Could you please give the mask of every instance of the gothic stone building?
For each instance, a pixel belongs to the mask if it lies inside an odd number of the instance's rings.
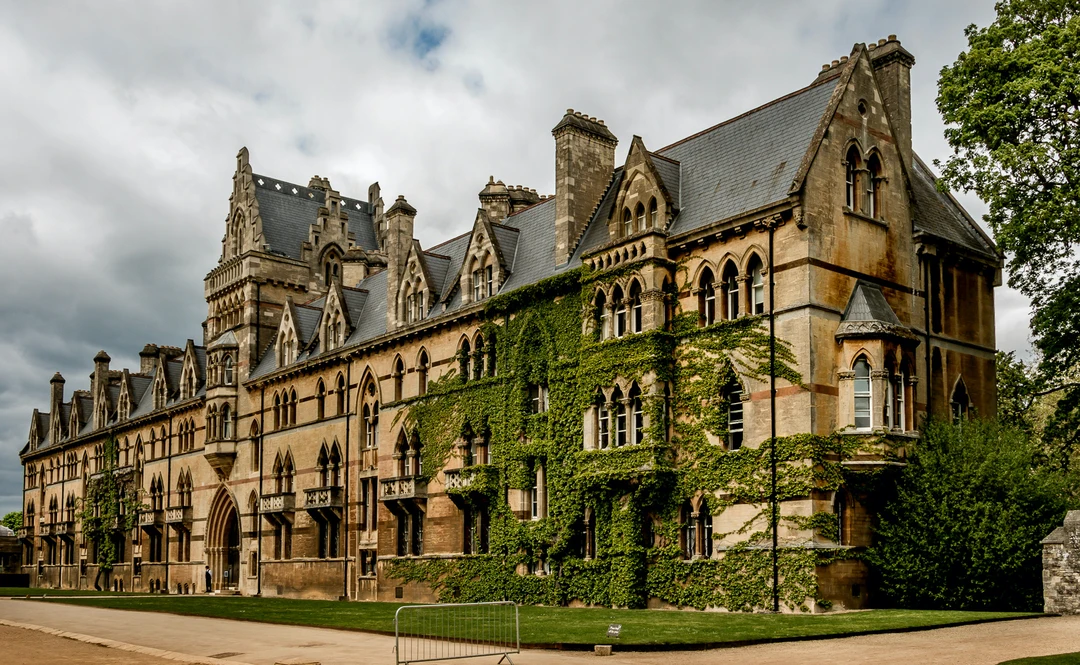
[[[66,397],[61,375],[52,377],[49,409],[34,412],[25,450],[23,569],[37,586],[86,588],[98,577],[99,543],[87,541],[77,514],[92,480],[112,473],[141,506],[112,526],[118,562],[104,581],[116,589],[183,593],[201,589],[204,564],[213,570],[215,588],[249,595],[421,601],[512,597],[526,602],[751,608],[769,605],[771,534],[759,472],[772,436],[784,442],[776,539],[785,608],[864,607],[874,602],[858,552],[872,537],[874,484],[849,479],[900,463],[923,417],[994,413],[994,287],[1000,283],[1000,259],[992,242],[947,192],[912,148],[909,73],[915,58],[892,36],[826,65],[808,86],[655,151],[633,136],[624,164],[615,164],[617,138],[603,121],[571,110],[555,125],[555,195],[488,180],[470,232],[426,249],[413,237],[417,211],[400,195],[386,209],[376,183],[363,199],[344,196],[318,175],[303,186],[254,173],[245,148],[238,154],[220,258],[204,282],[208,310],[201,344],[145,346],[138,370],[114,369],[106,352],[96,355],[90,385]]]

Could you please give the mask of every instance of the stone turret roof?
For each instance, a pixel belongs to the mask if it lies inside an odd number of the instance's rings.
[[[836,332],[836,338],[889,336],[907,339],[915,339],[914,333],[901,323],[895,312],[885,298],[879,286],[863,280],[857,280]]]

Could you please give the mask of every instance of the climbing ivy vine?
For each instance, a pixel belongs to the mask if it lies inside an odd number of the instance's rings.
[[[621,277],[627,268],[599,273],[583,267],[489,300],[480,326],[488,344],[496,344],[497,376],[465,381],[453,372],[432,383],[424,396],[405,400],[404,426],[417,432],[423,444],[423,470],[430,477],[449,463],[464,432],[485,433],[491,442],[490,465],[464,468],[471,484],[448,491],[462,505],[486,505],[490,515],[489,552],[448,559],[402,558],[389,563],[386,574],[401,581],[426,583],[444,603],[505,599],[532,604],[563,604],[573,601],[602,606],[643,607],[651,597],[679,606],[753,610],[771,605],[772,577],[769,523],[770,441],[732,451],[710,442],[727,437],[727,389],[738,375],[766,381],[771,374],[797,385],[801,383],[791,346],[777,339],[774,366],[771,362],[766,318],[751,316],[698,328],[696,312],[676,315],[667,328],[602,341],[582,330],[595,286]],[[815,490],[833,490],[852,481],[839,462],[883,442],[860,442],[850,437],[800,435],[776,440],[779,500],[808,496]],[[583,450],[583,417],[600,389],[614,385],[617,379],[640,384],[661,381],[671,392],[642,394],[647,423],[642,443],[604,450]],[[737,505],[753,508],[734,533],[713,535],[738,542],[719,558],[685,561],[679,544],[680,508],[696,494],[715,516]],[[779,550],[780,600],[790,609],[805,609],[807,601],[818,598],[815,567],[846,555],[839,551],[792,547]],[[529,488],[537,463],[545,465],[548,515],[538,520],[521,520],[507,500],[508,490]],[[778,518],[782,525],[817,531],[824,540],[837,536],[835,517],[831,512]],[[583,559],[578,546],[586,506],[594,511],[595,557]],[[545,412],[530,414],[528,386],[547,385],[549,398]],[[536,567],[543,561],[551,568],[549,575],[519,575],[522,567]]]
[[[80,523],[85,540],[95,546],[97,555],[98,576],[109,573],[117,563],[118,557],[116,538],[125,538],[136,526],[139,511],[143,508],[138,495],[139,490],[133,482],[133,471],[128,467],[119,467],[119,444],[113,436],[105,441],[97,472],[86,479],[85,494],[78,504],[76,517]]]

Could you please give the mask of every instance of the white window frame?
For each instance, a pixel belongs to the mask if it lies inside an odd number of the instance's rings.
[[[871,378],[872,370],[870,363],[863,355],[858,357],[853,367],[856,375],[853,381],[853,405],[854,423],[856,431],[870,431],[872,427],[873,399],[873,387]],[[858,368],[861,363],[866,365],[866,378],[858,377]],[[859,409],[859,399],[868,400],[866,409]],[[865,381],[865,390],[860,390],[860,381]],[[866,421],[865,426],[860,426],[860,417]]]

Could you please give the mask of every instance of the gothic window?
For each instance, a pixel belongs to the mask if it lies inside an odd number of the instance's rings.
[[[848,209],[854,211],[859,209],[859,191],[858,189],[859,171],[861,163],[859,152],[856,146],[851,146],[847,153],[845,161],[845,204]]]
[[[315,399],[316,397],[316,420],[322,420],[325,416],[325,404],[326,392],[324,384],[321,377],[317,383]]]
[[[209,407],[205,420],[206,424],[207,439],[210,440],[217,438],[218,431],[217,412],[217,407],[213,405]]]
[[[346,410],[346,401],[347,389],[345,377],[339,373],[337,379],[337,384],[335,393],[336,401],[336,415],[343,415]]]
[[[623,296],[623,292],[620,286],[616,285],[612,292],[612,298],[614,309],[614,324],[613,337],[621,337],[626,334],[627,318],[627,307],[626,302]]]
[[[598,447],[601,449],[606,449],[610,447],[611,439],[611,415],[609,406],[603,394],[599,392],[597,407],[597,419]]]
[[[317,459],[316,468],[319,475],[319,487],[330,487],[329,468],[329,457],[325,442],[321,446]]]
[[[716,320],[716,311],[714,277],[712,271],[706,267],[701,272],[698,282],[698,299],[699,325],[704,326],[713,324]]]
[[[727,320],[733,320],[739,317],[739,300],[738,271],[733,261],[728,263],[724,268],[722,281],[725,299],[724,306],[724,318]]]
[[[487,346],[486,361],[487,359],[487,376],[497,376],[497,352],[496,337],[493,330],[489,335]]]
[[[970,405],[970,401],[964,380],[960,377],[955,385],[950,400],[950,407],[952,418],[954,423],[961,423],[969,417]]]
[[[868,160],[867,167],[865,188],[866,194],[865,210],[866,214],[874,218],[881,218],[881,188],[882,180],[880,159],[877,154],[873,154]]]
[[[472,272],[473,292],[473,301],[475,302],[482,299],[482,270],[478,268]]]
[[[765,303],[764,305],[765,296],[764,273],[762,263],[758,256],[754,253],[749,264],[749,273],[750,277],[749,284],[750,289],[749,298],[750,313],[754,315],[759,315],[764,313]]]
[[[374,429],[371,424],[371,409],[368,404],[364,404],[362,410],[362,425],[364,428],[364,433],[365,449],[371,449],[375,446],[373,446]]]
[[[485,268],[485,273],[486,297],[492,297],[494,294],[494,279],[493,266],[488,264]]]
[[[627,407],[629,411],[630,425],[630,443],[638,444],[644,442],[644,415],[640,389],[635,383],[631,388],[628,397],[629,399]]]
[[[479,379],[483,377],[484,353],[484,341],[483,337],[478,335],[475,341],[474,349],[474,359],[472,365],[473,379]]]
[[[537,414],[546,411],[546,387],[539,384],[528,384],[528,390],[529,412],[532,414]]]
[[[594,300],[594,321],[597,331],[597,337],[602,340],[607,338],[608,332],[608,325],[610,316],[607,304],[606,294],[601,290],[598,290]]]
[[[895,383],[894,393],[895,397],[894,410],[894,417],[893,428],[902,431],[907,431],[906,397],[905,393],[907,384],[907,370],[902,367],[900,371],[892,378]]]
[[[230,386],[234,384],[234,361],[231,354],[226,354],[223,362],[224,384]],[[192,378],[192,384],[194,387],[194,375]]]
[[[297,410],[298,400],[296,391],[293,388],[290,392],[289,407],[289,425],[295,425],[297,421]]]
[[[689,502],[683,505],[682,514],[682,529],[683,551],[685,559],[696,559],[699,553],[698,544],[698,515],[695,514]]]
[[[403,362],[400,357],[395,359],[392,373],[393,381],[393,389],[395,401],[403,399],[403,381],[405,370]]]
[[[859,356],[854,365],[854,402],[855,428],[861,430],[869,430],[871,426],[872,398],[870,372],[870,365],[864,356]]]
[[[629,208],[624,208],[622,226],[622,234],[624,237],[632,235],[633,231],[633,221],[631,212]]]
[[[426,350],[422,350],[419,359],[417,367],[418,383],[418,395],[422,395],[426,394],[427,388],[429,364],[429,359]]]
[[[273,414],[273,425],[275,430],[280,429],[282,426],[281,410],[282,412],[282,401],[279,393],[275,393],[274,397]]]
[[[474,507],[467,507],[464,511],[464,531],[463,538],[465,554],[486,554],[489,549],[489,514],[486,506],[478,506]]]
[[[615,430],[614,444],[619,448],[627,444],[627,419],[622,391],[616,386],[612,394],[611,403],[614,410]]]
[[[631,284],[629,289],[630,311],[630,331],[636,333],[642,332],[643,326],[643,310],[641,288],[638,282],[635,279]]]
[[[458,355],[459,363],[459,373],[463,381],[468,381],[470,377],[471,346],[468,339],[463,339]]]
[[[645,209],[643,204],[639,203],[636,208],[636,216],[635,214],[636,221],[635,230],[639,232],[645,230]]]
[[[729,389],[727,396],[728,400],[728,446],[729,450],[737,450],[742,448],[744,427],[744,416],[741,387],[735,382]]]
[[[341,454],[336,441],[331,448],[328,463],[328,486],[336,487],[341,485]]]
[[[658,212],[658,205],[656,199],[652,198],[650,202],[649,211],[649,226],[654,229],[659,227]]]
[[[408,458],[409,448],[405,433],[402,431],[399,436],[394,450],[393,457],[396,463],[396,475],[400,477],[411,475],[411,465]]]

